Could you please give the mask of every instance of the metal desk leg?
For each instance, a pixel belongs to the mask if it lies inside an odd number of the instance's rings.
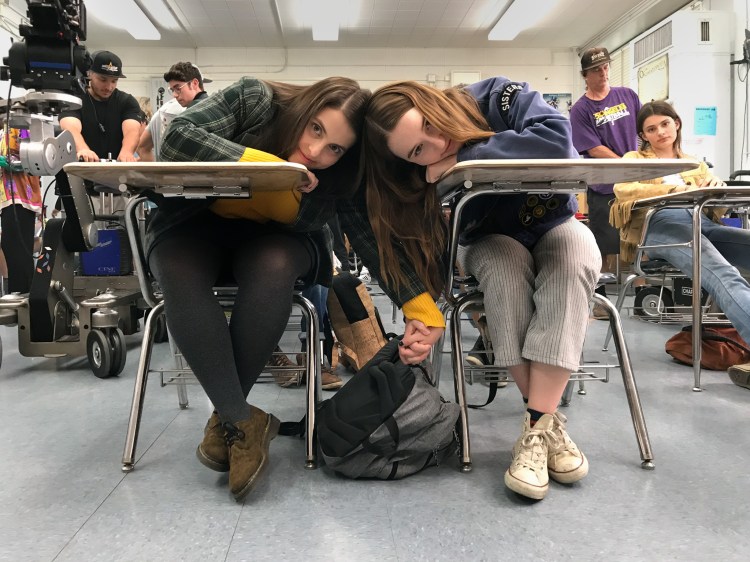
[[[702,317],[701,294],[701,219],[703,202],[699,202],[694,205],[692,218],[693,232],[692,247],[693,253],[693,284],[692,307],[693,321],[692,344],[693,352],[694,384],[693,391],[700,392],[702,389],[700,385],[702,350]]]
[[[619,313],[622,309],[627,291],[634,281],[638,276],[632,273],[627,276],[620,289],[616,303],[616,307]],[[608,351],[608,346],[612,336],[612,330],[610,326],[608,328],[604,343],[602,347],[602,351]]]
[[[463,351],[461,337],[461,319],[464,312],[469,305],[482,303],[482,293],[473,293],[462,298],[458,301],[452,311],[451,320],[452,362],[454,371],[454,385],[456,400],[460,408],[461,468],[461,472],[471,472],[472,466],[470,452],[470,439],[469,434],[468,411],[465,388],[465,377],[463,361]]]
[[[437,388],[439,388],[440,378],[442,366],[444,344],[449,325],[448,320],[452,307],[450,303],[446,301],[440,307],[441,312],[446,325],[446,329],[440,337],[438,341],[434,344],[431,352],[432,384]]]
[[[306,393],[306,425],[305,430],[306,450],[305,469],[317,469],[317,440],[315,418],[317,405],[320,400],[322,391],[321,382],[322,344],[320,340],[318,315],[312,303],[300,294],[295,293],[293,298],[295,304],[301,308],[307,320],[306,353],[306,370],[307,374]]]
[[[131,408],[122,460],[122,472],[129,472],[134,469],[135,459],[135,451],[140,425],[153,344],[153,335],[158,317],[163,313],[163,302],[159,302],[150,312],[144,324],[144,330],[138,367],[135,380],[134,390]]]
[[[614,305],[607,299],[595,293],[593,298],[607,309],[610,317],[610,326],[612,330],[626,394],[642,461],[641,467],[645,469],[654,469],[653,456],[643,413],[635,380],[626,344],[622,330],[619,314]]]

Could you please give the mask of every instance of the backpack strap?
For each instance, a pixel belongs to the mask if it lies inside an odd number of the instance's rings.
[[[702,340],[707,340],[723,342],[729,344],[734,347],[736,347],[748,354],[750,354],[750,348],[749,348],[737,341],[717,333],[710,333],[704,332],[702,336]]]
[[[492,381],[489,386],[489,391],[487,401],[483,404],[480,405],[476,404],[470,404],[466,405],[470,408],[475,409],[483,408],[493,402],[495,398],[497,393],[498,385],[497,381]]]

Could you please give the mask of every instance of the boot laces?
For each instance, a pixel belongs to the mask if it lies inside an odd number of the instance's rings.
[[[245,438],[245,433],[234,425],[231,423],[227,422],[222,424],[225,431],[226,436],[225,437],[228,448],[234,443]]]

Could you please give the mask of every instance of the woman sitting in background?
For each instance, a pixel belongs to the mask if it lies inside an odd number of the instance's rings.
[[[750,271],[750,231],[723,225],[719,222],[719,213],[712,212],[713,221],[707,216],[701,217],[701,271],[702,285],[713,298],[746,342],[750,342],[750,284],[740,274],[737,267]],[[640,182],[619,183],[614,186],[615,201],[610,210],[610,223],[621,230],[621,254],[624,260],[632,260],[643,229],[645,210],[632,212],[633,203],[643,198],[704,187],[724,186],[723,181],[712,175],[705,163],[701,161],[699,167],[682,173]],[[672,106],[663,100],[645,103],[637,116],[637,129],[643,142],[641,150],[627,153],[622,157],[628,159],[645,158],[696,159],[684,154],[681,148],[681,119]],[[687,209],[664,209],[654,213],[644,243],[649,246],[687,242],[692,239],[692,211]],[[664,259],[687,275],[692,275],[692,248],[682,247],[649,248],[649,257]]]

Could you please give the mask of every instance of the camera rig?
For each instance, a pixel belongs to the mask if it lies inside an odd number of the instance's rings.
[[[62,172],[63,165],[76,160],[76,150],[73,136],[68,130],[55,135],[55,123],[62,111],[81,108],[82,80],[91,63],[91,58],[81,42],[86,37],[86,14],[83,0],[27,0],[29,25],[19,25],[19,33],[24,40],[12,44],[8,56],[3,58],[2,79],[10,79],[11,84],[28,90],[24,96],[9,101],[8,119],[9,127],[29,129],[29,141],[20,145],[20,167],[31,175],[57,177],[56,191],[61,195],[66,214],[71,220],[65,228],[64,237],[69,250],[87,251],[96,245],[96,231],[93,227],[93,212],[86,213],[90,205],[86,197],[71,193],[68,177]]]
[[[96,289],[96,296],[79,302],[74,299],[74,252],[86,252],[97,246],[98,236],[92,204],[82,180],[68,177],[63,169],[64,165],[76,161],[77,155],[73,134],[66,130],[58,131],[61,111],[81,109],[81,97],[85,91],[83,78],[91,65],[91,58],[82,42],[86,37],[86,13],[83,0],[26,0],[29,25],[19,25],[21,40],[12,44],[0,73],[0,77],[27,91],[24,95],[8,101],[7,121],[10,128],[29,129],[29,140],[19,145],[20,161],[11,163],[10,171],[20,170],[35,176],[53,176],[65,211],[65,218],[48,219],[28,296],[15,294],[0,299],[0,310],[15,309],[19,330],[19,350],[25,356],[81,354],[86,352],[99,377],[97,358],[106,351],[101,349],[101,335],[119,358],[114,366],[104,365],[105,376],[119,373],[124,363],[124,342],[115,308],[120,308],[121,300],[107,288],[103,293]],[[90,286],[95,279],[82,279],[80,284]],[[123,309],[130,310],[133,293]],[[92,348],[92,340],[100,346]]]

